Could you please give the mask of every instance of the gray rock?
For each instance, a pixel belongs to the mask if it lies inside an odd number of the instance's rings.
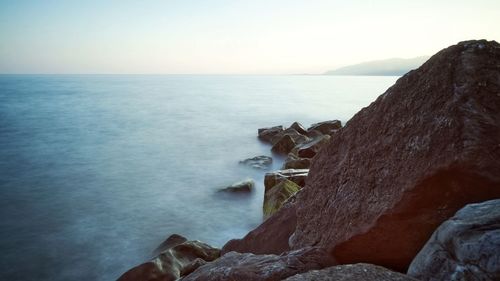
[[[305,182],[308,175],[309,169],[288,169],[286,170],[279,170],[268,173],[266,173],[264,181],[265,189],[266,191],[270,189],[276,185],[283,180],[287,179],[295,183],[301,187],[305,186]]]
[[[263,141],[271,143],[271,139],[276,135],[284,131],[284,127],[280,125],[280,126],[269,127],[267,128],[262,128],[258,129],[258,137]]]
[[[293,275],[315,269],[320,269],[334,264],[334,261],[324,249],[312,247],[308,247],[298,250],[284,253],[281,255],[257,255],[249,253],[244,253],[230,252],[215,261],[202,266],[197,269],[189,275],[181,279],[184,281],[224,281],[222,280],[268,281],[281,280]]]
[[[409,266],[408,274],[421,280],[500,280],[500,199],[475,204],[469,204],[457,212],[455,216],[441,224]]]
[[[336,120],[329,120],[331,121],[326,121],[313,124],[312,124],[310,128],[308,128],[308,131],[315,130],[319,131],[323,134],[330,135],[336,132],[336,130],[340,129],[342,127],[341,122],[342,121]]]
[[[233,184],[229,186],[219,190],[221,192],[239,192],[237,193],[243,192],[247,193],[252,191],[254,188],[255,184],[253,180],[252,179],[248,179]]]
[[[144,281],[174,281],[185,275],[190,273],[207,262],[212,261],[220,257],[220,249],[215,248],[199,241],[186,241],[179,244],[183,236],[173,238],[163,246],[163,251],[155,258],[150,261],[137,266],[129,270],[119,277],[117,281],[135,281],[139,280]],[[167,244],[171,244],[172,248],[166,248]]]
[[[271,166],[272,162],[272,157],[266,156],[255,156],[257,157],[250,158],[240,161],[240,163],[256,169],[263,169],[263,170],[267,169]]]
[[[406,275],[392,271],[383,267],[370,264],[361,263],[357,264],[340,265],[318,270],[314,270],[304,273],[295,275],[284,280],[287,281],[368,281],[372,280],[377,281],[416,281],[418,280]]]

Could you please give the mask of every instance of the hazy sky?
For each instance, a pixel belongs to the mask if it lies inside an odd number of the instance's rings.
[[[357,1],[295,0],[162,0],[31,0],[0,0],[0,73],[227,73],[244,74],[319,73],[334,68],[363,61],[396,57],[412,57],[432,54],[443,48],[463,40],[483,38],[500,41],[500,0],[468,0]]]

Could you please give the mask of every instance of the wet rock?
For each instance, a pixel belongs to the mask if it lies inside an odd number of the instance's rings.
[[[272,163],[272,158],[268,156],[255,156],[257,157],[250,158],[240,161],[240,163],[256,169],[261,169],[266,170],[264,169],[269,169]]]
[[[293,275],[315,269],[320,269],[334,264],[334,260],[330,257],[326,251],[320,248],[308,247],[299,250],[287,252],[280,255],[257,255],[249,253],[244,253],[230,252],[215,261],[200,267],[190,274],[182,279],[184,281],[218,281],[225,280],[268,281],[281,280]]]
[[[284,131],[284,127],[280,125],[280,126],[269,127],[267,128],[262,128],[258,129],[258,137],[263,141],[271,143],[272,138],[279,133],[283,132]]]
[[[305,185],[297,198],[297,227],[290,241],[294,250],[310,245],[328,248],[340,264],[364,262],[380,265],[403,272],[437,227],[466,204],[500,198],[500,44],[483,40],[462,42],[441,51],[416,70],[411,71],[402,77],[373,103],[356,114],[343,128],[336,132],[328,144],[315,156]]]
[[[290,180],[285,179],[276,185],[270,189],[265,191],[263,207],[263,213],[265,218],[267,218],[278,211],[282,206],[290,197],[302,188]]]
[[[308,129],[308,131],[316,130],[326,135],[330,135],[334,133],[339,129],[342,127],[341,122],[342,121],[336,120],[329,120],[331,121],[326,121],[313,124]]]
[[[243,253],[266,254],[280,254],[289,250],[289,238],[295,229],[296,223],[296,216],[295,212],[296,208],[295,203],[295,198],[292,196],[279,210],[279,211],[270,217],[255,229],[250,232],[242,239],[234,239],[225,244],[222,250],[223,254],[233,251]]]
[[[392,271],[383,267],[370,264],[359,263],[358,264],[339,265],[319,270],[312,270],[305,273],[295,275],[284,280],[287,281],[371,281],[369,280],[378,281],[419,281],[407,275]]]
[[[153,252],[153,257],[154,257],[160,254],[160,253],[185,242],[188,241],[187,238],[177,234],[174,234],[170,236],[156,248]]]
[[[441,224],[412,262],[407,273],[420,280],[493,280],[500,280],[500,199],[476,204],[470,204],[460,210],[451,218]]]
[[[286,170],[279,170],[267,173],[266,173],[264,181],[265,189],[267,191],[276,185],[283,180],[287,179],[295,183],[301,187],[305,186],[305,182],[308,175],[309,169],[288,169]]]
[[[287,158],[285,160],[282,169],[309,169],[310,165],[311,165],[311,159],[307,158],[300,158],[292,154],[289,154]]]
[[[304,143],[298,145],[292,149],[291,154],[296,155],[301,158],[313,158],[316,154],[322,147],[328,143],[331,137],[328,135],[321,135],[323,136],[316,137],[316,138]]]
[[[131,269],[118,278],[118,281],[135,281],[139,280],[148,281],[173,281],[178,279],[183,276],[192,272],[197,268],[203,265],[220,257],[220,250],[199,241],[185,241],[179,244],[182,239],[178,237],[173,237],[171,241],[163,245],[164,250],[155,258],[150,261],[137,266]],[[167,244],[174,245],[170,248],[165,248]]]
[[[271,150],[276,153],[287,154],[297,145],[305,142],[309,140],[309,138],[299,133],[293,128],[289,128],[284,131],[274,136],[271,142],[273,146]]]
[[[303,125],[297,122],[295,122],[289,127],[295,129],[297,132],[303,135],[307,135],[307,131],[303,126]]]
[[[252,179],[248,179],[232,184],[232,185],[225,188],[218,190],[221,192],[228,192],[243,193],[247,193],[251,192],[254,188],[255,184],[253,180]]]

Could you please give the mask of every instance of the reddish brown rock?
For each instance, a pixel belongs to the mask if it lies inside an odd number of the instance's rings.
[[[257,281],[274,281],[282,280],[290,276],[316,269],[320,269],[335,264],[333,260],[324,249],[313,247],[307,247],[302,249],[284,253],[281,255],[256,255],[249,253],[244,253],[230,252],[213,262],[207,264],[200,267],[190,274],[182,279],[184,281],[222,281],[226,280]]]
[[[314,159],[306,184],[297,198],[297,228],[291,239],[292,248],[298,249],[310,245],[329,248],[339,263],[368,262],[405,272],[410,262],[429,238],[436,227],[466,204],[500,197],[500,44],[483,40],[462,42],[441,51],[419,68],[402,77],[372,104],[355,115],[344,128],[335,133],[330,142]]]
[[[286,279],[286,281],[372,281],[419,281],[407,275],[392,271],[383,267],[370,264],[358,263],[360,264],[354,264],[340,265],[318,270],[314,270],[304,273],[295,275]]]
[[[248,233],[244,238],[231,240],[222,247],[222,255],[231,251],[243,253],[266,254],[280,254],[286,251],[290,250],[289,245],[289,238],[295,229],[296,223],[295,207],[294,198],[290,198],[276,213],[265,221],[255,229]]]

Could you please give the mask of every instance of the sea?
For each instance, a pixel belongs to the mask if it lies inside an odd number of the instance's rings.
[[[393,77],[296,75],[0,75],[0,280],[114,280],[127,270],[151,258],[153,250],[170,235],[175,233],[219,247],[232,238],[240,238],[262,222],[263,180],[266,170],[258,170],[242,165],[239,161],[259,155],[273,156],[274,161],[269,170],[280,169],[284,158],[271,153],[269,144],[260,142],[257,137],[257,128],[279,125],[288,126],[297,120],[305,126],[321,121],[339,119],[344,124],[358,111],[372,102],[399,78]],[[253,179],[256,184],[253,193],[233,195],[217,191],[222,188],[245,179]]]

